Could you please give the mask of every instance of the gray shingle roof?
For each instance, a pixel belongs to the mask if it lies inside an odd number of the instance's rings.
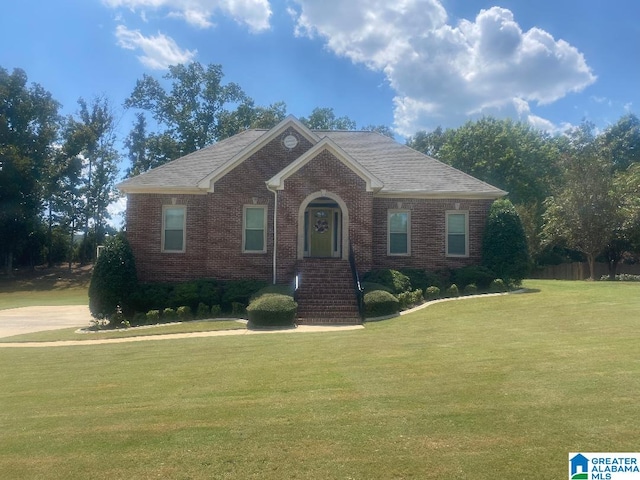
[[[361,131],[314,131],[319,138],[328,137],[366,170],[383,182],[383,186],[379,194],[424,195],[479,196],[497,198],[507,193],[439,161],[414,150],[378,133]],[[197,184],[214,171],[223,166],[243,150],[255,142],[267,132],[266,130],[249,130],[168,163],[136,177],[124,181],[118,187],[124,191],[198,190]]]

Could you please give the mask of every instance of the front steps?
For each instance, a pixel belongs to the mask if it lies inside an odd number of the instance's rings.
[[[352,274],[349,262],[345,260],[329,258],[315,258],[298,261],[298,271],[300,282],[296,297],[298,304],[298,324],[358,324],[362,323],[359,313],[357,299],[354,289]]]

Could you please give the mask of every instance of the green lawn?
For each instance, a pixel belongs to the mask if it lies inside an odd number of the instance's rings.
[[[0,470],[3,478],[90,479],[448,479],[567,478],[569,451],[637,451],[640,437],[637,394],[640,389],[639,284],[527,281],[533,293],[441,303],[403,317],[368,324],[364,330],[333,333],[279,334],[37,349],[0,349]]]

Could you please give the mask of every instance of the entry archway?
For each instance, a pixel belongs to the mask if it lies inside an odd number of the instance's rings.
[[[300,206],[298,214],[298,229],[297,258],[300,260],[306,257],[337,258],[348,259],[349,251],[349,214],[346,204],[340,196],[332,192],[322,190],[313,193],[306,197]]]

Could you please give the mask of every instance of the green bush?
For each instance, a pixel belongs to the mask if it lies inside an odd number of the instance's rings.
[[[294,289],[293,285],[269,285],[262,288],[255,293],[251,296],[250,301],[252,301],[261,296],[267,294],[278,294],[285,295],[293,297],[294,293]]]
[[[211,310],[209,306],[204,303],[200,302],[198,305],[196,312],[196,318],[199,319],[205,319],[210,318]]]
[[[145,313],[140,312],[136,312],[131,322],[134,325],[143,325],[147,323],[147,317]]]
[[[475,295],[478,293],[478,289],[476,285],[472,283],[470,284],[469,284],[464,287],[463,294],[468,296],[471,295]]]
[[[294,325],[297,311],[297,305],[292,296],[273,293],[264,294],[254,299],[247,308],[249,323],[252,326],[289,326]]]
[[[192,317],[191,308],[188,306],[181,306],[176,309],[176,313],[177,317],[180,321],[187,321],[191,319]]]
[[[390,293],[393,293],[392,289],[384,285],[377,283],[366,281],[361,283],[361,288],[362,286],[364,293],[377,290],[381,290],[386,291]]]
[[[174,321],[177,317],[176,312],[174,309],[170,308],[165,308],[162,312],[162,318],[164,322],[169,322]]]
[[[398,313],[400,307],[398,299],[395,296],[388,292],[383,290],[376,290],[364,294],[364,299],[365,317],[373,317],[390,315]]]
[[[92,316],[96,318],[110,318],[119,310],[126,317],[132,316],[135,310],[132,305],[131,295],[137,288],[137,276],[134,256],[129,244],[123,234],[118,234],[107,241],[105,246],[95,264],[89,288],[89,306]]]
[[[255,280],[234,280],[225,283],[222,296],[222,306],[225,311],[232,311],[235,315],[233,303],[242,304],[242,310],[244,311],[245,306],[249,304],[252,296],[261,289],[267,286],[267,282]]]
[[[445,296],[449,298],[457,297],[461,294],[459,294],[459,290],[456,284],[452,284],[447,288],[445,292]]]
[[[212,305],[210,311],[211,318],[215,318],[219,316],[221,314],[222,310],[221,306],[219,305]]]
[[[424,295],[425,299],[429,301],[437,299],[440,297],[441,291],[439,287],[435,286],[430,286],[425,289]]]
[[[441,286],[442,279],[440,277],[437,273],[432,272],[422,269],[412,269],[399,269],[400,272],[409,278],[410,282],[411,288],[424,290],[430,286]]]
[[[518,214],[511,202],[506,199],[498,199],[491,206],[484,233],[482,245],[482,263],[507,283],[519,284],[529,271],[530,267],[530,260],[525,232]]]
[[[146,313],[146,319],[148,324],[155,324],[159,322],[160,318],[160,311],[158,310],[151,310]]]
[[[491,282],[497,278],[495,274],[489,269],[483,266],[468,266],[451,271],[451,281],[460,287],[464,288],[468,285],[473,284],[480,290],[485,291],[489,288]]]
[[[388,269],[383,269],[379,270],[375,270],[365,273],[363,277],[363,282],[368,282],[377,283],[383,285],[393,293],[396,294],[412,290],[411,289],[411,283],[409,277],[396,270]]]
[[[424,300],[422,290],[417,288],[416,290],[409,292],[404,292],[397,295],[401,311],[407,309],[419,304]]]
[[[246,308],[244,304],[239,302],[232,302],[231,307],[231,311],[232,315],[240,317],[244,316],[246,312]]]
[[[171,297],[173,288],[171,283],[140,283],[131,297],[133,306],[136,311],[146,312],[150,310],[161,310],[168,306],[168,301]]]
[[[493,281],[490,286],[489,291],[492,293],[500,293],[507,292],[508,288],[506,284],[503,280],[498,278]]]

